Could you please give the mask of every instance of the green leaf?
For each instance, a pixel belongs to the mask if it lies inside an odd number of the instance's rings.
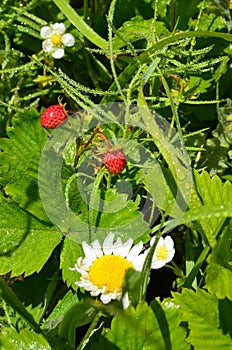
[[[46,264],[39,274],[36,273],[21,280],[16,280],[12,287],[13,290],[26,308],[29,313],[34,317],[35,321],[39,324],[50,301],[52,297],[58,281],[58,276],[56,272],[57,268],[56,264],[54,262],[55,258]]]
[[[189,206],[190,210],[186,212],[183,218],[182,223],[186,223],[187,221],[191,221],[198,220],[204,235],[206,236],[208,241],[211,246],[215,246],[217,235],[227,217],[232,215],[231,207],[232,205],[232,184],[228,181],[223,183],[218,176],[213,176],[211,179],[209,174],[204,170],[201,174],[195,173],[196,191],[194,191],[190,200]]]
[[[6,283],[2,277],[0,275],[0,297],[25,319],[32,328],[37,331],[41,331],[38,325],[35,321],[33,317],[26,309],[13,291]]]
[[[44,326],[45,329],[48,330],[55,327],[53,326],[58,324],[56,323],[60,323],[62,319],[64,314],[73,306],[77,303],[77,294],[72,292],[73,291],[68,291],[62,299],[60,300],[59,301],[55,307],[52,312],[46,320]]]
[[[205,14],[200,18],[198,27],[200,31],[201,30],[206,31],[208,30],[213,31],[220,31],[224,29],[225,31],[226,27],[226,22],[224,18],[213,13],[208,13],[210,14]],[[196,19],[190,19],[189,24],[192,28],[195,28],[197,21]]]
[[[157,21],[154,28],[154,23],[153,19],[145,20],[141,16],[137,16],[128,21],[124,22],[122,27],[117,30],[115,36],[113,40],[113,47],[116,51],[122,47],[122,46],[126,46],[127,43],[131,43],[142,39],[146,39],[148,41],[153,41],[154,33],[158,36],[166,35],[166,36],[170,34],[164,23]]]
[[[26,350],[30,349],[37,350],[51,350],[51,348],[49,344],[44,337],[40,334],[38,334],[30,330],[26,329],[21,330],[19,333],[14,329],[12,328],[8,328],[4,327],[1,331],[1,349],[4,350]]]
[[[158,322],[164,341],[166,348],[164,349],[181,350],[186,350],[191,348],[185,339],[186,337],[186,331],[180,324],[181,320],[181,316],[179,311],[175,304],[173,303],[172,299],[166,299],[161,303],[156,299],[151,302],[151,307],[154,312]]]
[[[91,234],[88,238],[88,231],[86,231],[86,239],[87,241],[91,235],[90,243],[97,238],[101,243],[110,231],[121,237],[125,241],[130,238],[137,239],[142,239],[149,229],[149,224],[144,220],[144,216],[139,210],[139,197],[136,201],[128,200],[126,202],[126,196],[122,194],[117,194],[115,190],[110,189],[105,191],[105,196],[104,201],[100,202],[100,190],[95,190],[95,195],[93,196],[94,191],[92,189],[92,194],[91,207],[95,209],[91,209],[86,213],[84,212],[78,217],[82,220],[87,223],[89,219],[91,226]]]
[[[138,305],[136,309],[130,307],[120,314],[116,315],[112,321],[110,330],[103,331],[100,345],[105,349],[114,349],[114,347],[108,346],[110,340],[112,345],[115,345],[115,349],[128,350],[172,350],[189,349],[189,345],[185,341],[185,330],[181,327],[179,327],[180,317],[175,306],[172,304],[167,302],[161,306],[158,301],[154,301],[150,307],[144,302]]]
[[[31,215],[20,208],[20,207],[10,200],[5,198],[0,193],[0,204],[1,208],[0,225],[0,274],[4,274],[11,271],[11,276],[16,276],[25,273],[25,275],[29,275],[35,272],[39,272],[50,256],[52,252],[62,238],[61,234],[53,227],[41,222]]]
[[[7,128],[7,132],[9,139],[0,139],[0,149],[4,151],[0,153],[0,182],[4,187],[4,192],[23,208],[42,220],[49,221],[41,203],[38,190],[38,166],[42,150],[47,139],[46,133],[40,125],[39,118],[39,114],[34,110],[27,110],[29,111],[19,113],[17,117],[13,118],[12,122],[12,126]]]
[[[96,311],[89,302],[80,302],[79,303],[73,306],[65,313],[64,317],[59,326],[59,336],[63,339],[67,340],[67,342],[72,346],[76,345],[75,344],[75,332],[77,327],[90,323],[95,315],[96,315]]]
[[[232,283],[232,262],[231,239],[232,225],[232,221],[230,221],[230,225],[227,226],[224,232],[215,248],[208,258],[208,262],[209,264],[206,271],[206,287],[210,293],[214,294],[220,299],[229,298],[227,299],[232,300],[232,291],[231,287]]]
[[[200,289],[197,289],[196,294],[193,290],[183,289],[182,293],[173,293],[175,305],[178,305],[182,314],[182,321],[188,322],[188,325],[190,332],[186,340],[193,345],[195,350],[203,350],[208,349],[212,350],[225,349],[231,350],[232,342],[229,336],[224,334],[220,328],[220,323],[218,305],[218,301],[215,296],[211,296],[206,292]]]
[[[60,257],[60,267],[62,270],[62,275],[63,279],[67,284],[69,286],[73,285],[72,286],[76,291],[77,287],[74,283],[74,282],[79,280],[80,276],[80,275],[77,271],[73,271],[69,269],[74,267],[79,257],[84,255],[81,244],[73,240],[68,236],[66,236],[64,240]]]

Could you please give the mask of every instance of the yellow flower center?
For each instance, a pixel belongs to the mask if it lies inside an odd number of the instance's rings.
[[[61,46],[61,35],[59,34],[52,34],[51,39],[52,44],[55,46]]]
[[[161,246],[160,246],[156,248],[155,254],[158,260],[166,260],[168,256],[168,251],[165,245]]]
[[[114,292],[116,289],[118,293],[122,291],[123,282],[125,275],[126,270],[129,268],[135,269],[133,265],[129,261],[124,258],[120,256],[114,255],[105,255],[96,259],[90,267],[89,272],[89,277],[92,283],[100,288],[106,286],[106,292]]]

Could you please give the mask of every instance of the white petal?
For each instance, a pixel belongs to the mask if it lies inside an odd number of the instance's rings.
[[[166,263],[166,261],[162,260],[153,260],[152,263],[151,268],[154,269],[158,269],[164,267]]]
[[[103,255],[102,250],[100,244],[98,240],[95,240],[95,241],[91,243],[92,247],[94,250],[97,257],[101,257]]]
[[[96,260],[97,257],[96,254],[95,250],[89,245],[85,242],[82,242],[82,246],[85,256],[87,259],[92,261]]]
[[[62,48],[56,47],[58,48],[55,48],[53,53],[52,54],[53,57],[57,59],[59,59],[63,57],[64,55],[64,49]]]
[[[143,243],[141,242],[140,242],[133,247],[132,248],[127,256],[127,260],[133,263],[133,259],[137,258],[143,247]]]
[[[143,266],[146,258],[147,254],[143,253],[145,254],[140,254],[137,258],[133,258],[133,260],[131,261],[136,271],[142,271]]]
[[[122,298],[122,302],[123,308],[124,309],[128,308],[130,306],[130,302],[129,298],[128,293],[125,293]]]
[[[156,247],[161,246],[159,245],[164,245],[164,238],[162,237],[160,237]],[[155,244],[156,236],[154,236],[151,238],[150,245],[151,246],[153,246],[154,242]]]
[[[174,249],[170,250],[167,258],[167,262],[170,262],[173,258],[175,254],[175,249],[173,248]]]
[[[119,256],[121,255],[121,251],[123,247],[123,245],[121,239],[122,238],[117,238],[116,242],[113,244],[113,254],[115,255],[119,255]]]
[[[120,256],[125,257],[129,254],[131,248],[133,243],[133,239],[129,239],[126,243],[123,244],[120,250]]]
[[[90,293],[92,297],[93,296],[98,296],[101,292],[101,291],[96,285],[95,288],[93,287]]]
[[[66,31],[66,25],[65,27],[64,23],[56,23],[51,25],[53,32],[53,33],[62,34]]]
[[[51,52],[54,48],[53,44],[51,43],[50,39],[46,39],[48,40],[44,40],[42,43],[42,47],[44,52]]]
[[[108,304],[111,300],[111,298],[109,294],[102,294],[100,298],[100,299],[104,304]]]
[[[49,26],[45,26],[43,27],[42,27],[40,31],[40,35],[43,39],[47,39],[51,37],[52,33],[52,31],[50,27]]]
[[[166,236],[165,239],[165,244],[168,250],[169,250],[173,249],[174,245],[174,241],[173,240],[170,236]]]
[[[93,260],[86,258],[84,258],[81,264],[80,268],[85,271],[88,271],[90,266],[93,264]]]
[[[68,47],[70,47],[74,45],[75,41],[75,39],[73,35],[69,33],[63,35],[62,36],[61,40],[64,45]]]
[[[105,239],[103,243],[103,251],[105,255],[109,255],[112,254],[113,250],[113,246],[114,234],[111,232],[110,232]]]
[[[80,287],[82,287],[86,290],[88,291],[92,291],[93,287],[93,285],[90,281],[86,281],[80,280],[82,281],[75,282],[76,285]]]

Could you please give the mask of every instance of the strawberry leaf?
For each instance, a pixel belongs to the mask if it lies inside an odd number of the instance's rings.
[[[113,349],[112,344],[116,345],[115,348],[124,350],[128,349],[133,350],[143,349],[164,350],[168,349],[179,350],[185,350],[189,349],[189,345],[185,341],[185,330],[179,326],[180,320],[180,316],[178,310],[172,303],[167,302],[160,305],[159,301],[154,301],[150,307],[144,302],[138,305],[136,309],[130,307],[120,314],[116,315],[112,321],[110,330],[103,331],[103,335],[100,339],[101,348],[108,349]],[[128,327],[128,322],[130,323],[130,327]],[[109,347],[109,340],[111,344]]]
[[[12,126],[7,128],[7,133],[9,138],[4,138],[0,139],[0,149],[4,152],[0,152],[0,164],[1,168],[0,177],[0,181],[4,188],[5,193],[9,196],[24,209],[28,211],[40,219],[45,221],[49,221],[41,203],[38,190],[38,166],[41,153],[42,150],[47,138],[46,134],[40,125],[39,118],[39,114],[34,110],[27,110],[29,111],[19,113],[12,121]]]
[[[1,331],[1,348],[4,349],[18,350],[27,349],[42,350],[40,349],[46,350],[50,350],[51,348],[49,344],[46,340],[42,334],[38,334],[32,331],[33,330],[25,329],[21,330],[19,333],[14,329],[9,327],[9,328],[4,327]]]
[[[35,272],[39,272],[50,256],[52,252],[62,238],[61,234],[52,226],[40,221],[20,208],[17,204],[10,200],[5,198],[0,194],[1,215],[0,218],[0,274],[4,274],[10,271],[12,276],[16,276],[25,273],[25,275],[29,275]]]
[[[69,238],[69,236],[66,236],[63,244],[60,259],[60,267],[62,270],[62,275],[63,279],[67,284],[68,286],[72,285],[72,286],[76,291],[77,287],[74,283],[74,282],[79,280],[79,278],[80,274],[76,271],[74,271],[70,270],[70,266],[72,268],[76,265],[77,260],[80,256],[84,256],[82,248],[80,244]]]
[[[184,223],[200,219],[199,220],[198,230],[203,234],[203,239],[207,238],[208,242],[211,246],[214,246],[216,242],[216,238],[227,216],[231,216],[232,196],[232,184],[228,181],[223,183],[218,176],[213,176],[211,179],[209,174],[205,170],[201,174],[195,173],[196,190],[193,191],[189,205],[190,210],[186,212],[181,222]]]
[[[174,301],[176,305],[178,305],[182,314],[182,321],[188,322],[188,326],[190,331],[187,340],[193,345],[195,350],[204,350],[207,348],[211,350],[224,349],[231,349],[232,342],[229,335],[224,334],[220,328],[219,308],[218,301],[215,296],[211,296],[206,292],[198,288],[196,292],[184,288],[182,294],[174,293]]]
[[[232,221],[230,224],[225,230],[218,243],[213,251],[210,255],[208,259],[209,264],[207,268],[206,283],[206,287],[210,293],[215,294],[220,299],[229,298],[227,299],[232,300],[232,291],[231,287],[232,283],[232,260],[231,243],[231,239]]]

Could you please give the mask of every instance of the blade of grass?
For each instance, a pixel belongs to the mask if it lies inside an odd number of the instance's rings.
[[[108,49],[108,45],[107,41],[100,36],[82,19],[68,3],[64,0],[53,0],[53,1],[60,10],[67,18],[82,34],[85,37],[91,42],[97,46],[105,51],[109,50]]]

